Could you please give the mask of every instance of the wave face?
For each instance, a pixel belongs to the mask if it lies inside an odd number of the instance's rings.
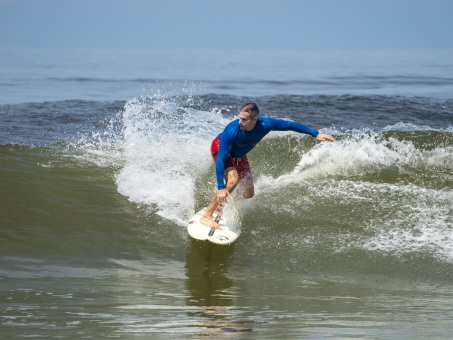
[[[296,120],[335,135],[338,141],[332,143],[317,143],[309,136],[292,133],[272,133],[250,153],[256,188],[256,197],[249,202],[238,201],[231,205],[233,220],[242,233],[244,241],[254,245],[248,250],[255,252],[267,251],[262,262],[276,261],[276,267],[287,261],[289,251],[293,258],[305,258],[304,265],[311,269],[319,268],[320,258],[326,257],[325,265],[330,266],[337,262],[353,268],[368,258],[360,267],[376,271],[377,259],[394,258],[396,267],[384,269],[397,272],[406,267],[407,256],[417,264],[406,270],[422,275],[433,262],[450,270],[453,257],[452,240],[449,231],[452,224],[452,127],[448,124],[452,102],[417,98],[389,97],[276,96],[262,98],[262,110],[266,115]],[[17,195],[14,205],[32,199],[34,193],[23,183],[30,182],[30,178],[21,178],[21,174],[33,173],[33,187],[38,189],[41,181],[54,190],[42,211],[47,211],[58,202],[69,202],[59,213],[62,221],[69,217],[62,213],[73,205],[82,207],[88,202],[102,207],[99,211],[110,210],[113,197],[120,197],[143,209],[151,220],[168,221],[178,231],[196,210],[206,205],[214,190],[214,170],[209,151],[210,142],[237,113],[237,108],[244,99],[230,96],[170,96],[158,91],[153,96],[132,99],[124,103],[103,104],[80,101],[45,103],[37,110],[49,112],[49,107],[59,107],[57,118],[50,112],[46,123],[51,125],[46,134],[40,127],[43,118],[28,122],[28,133],[3,137],[22,144],[3,144],[2,151],[11,163],[11,169],[4,169],[13,176],[2,183]],[[9,111],[21,110],[24,120],[37,112],[35,103],[5,107]],[[97,124],[81,123],[88,107],[99,109]],[[55,222],[55,215],[51,214],[42,220],[43,228]],[[84,174],[88,171],[96,189],[85,183]],[[99,198],[99,186],[107,191],[104,198]],[[62,189],[66,185],[79,188],[69,195],[70,188]],[[78,115],[70,115],[75,106],[80,110]],[[50,184],[59,180],[64,184],[57,186]],[[26,146],[37,142],[44,145]],[[371,107],[365,116],[363,109]],[[21,214],[20,219],[27,219],[27,215]],[[284,247],[273,247],[276,242]],[[118,224],[116,217],[110,223]],[[54,143],[60,137],[62,143]]]

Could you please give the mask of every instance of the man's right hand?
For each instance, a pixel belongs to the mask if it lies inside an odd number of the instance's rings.
[[[217,191],[217,196],[219,204],[225,203],[227,202],[227,198],[230,196],[229,192],[225,189],[221,189]]]

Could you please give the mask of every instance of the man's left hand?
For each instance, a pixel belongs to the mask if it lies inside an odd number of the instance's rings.
[[[323,141],[327,140],[334,141],[335,139],[334,137],[328,134],[319,133],[317,137],[315,138],[319,141]]]

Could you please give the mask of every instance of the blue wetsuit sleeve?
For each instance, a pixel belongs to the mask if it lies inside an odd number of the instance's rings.
[[[224,177],[225,165],[227,159],[230,152],[232,145],[232,141],[231,143],[228,133],[224,132],[219,136],[220,142],[216,164],[216,176],[217,180],[218,190],[225,189]]]
[[[294,131],[296,132],[308,134],[314,137],[318,137],[319,131],[308,127],[300,123],[295,122],[286,120],[283,120],[271,118],[266,118],[266,124],[271,130],[282,131]]]

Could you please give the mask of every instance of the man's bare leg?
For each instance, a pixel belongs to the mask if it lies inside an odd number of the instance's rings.
[[[212,217],[213,213],[219,208],[220,204],[218,194],[218,190],[206,209],[203,216],[202,215],[200,219],[200,223],[204,224],[210,227],[213,227],[217,229],[221,229],[221,227],[216,223]],[[230,195],[238,184],[239,180],[238,173],[236,169],[231,167],[225,170],[226,185],[226,189]]]
[[[240,193],[243,199],[249,199],[253,197],[254,195],[254,188],[252,175],[253,174],[249,173],[242,179],[241,180],[241,191]]]

